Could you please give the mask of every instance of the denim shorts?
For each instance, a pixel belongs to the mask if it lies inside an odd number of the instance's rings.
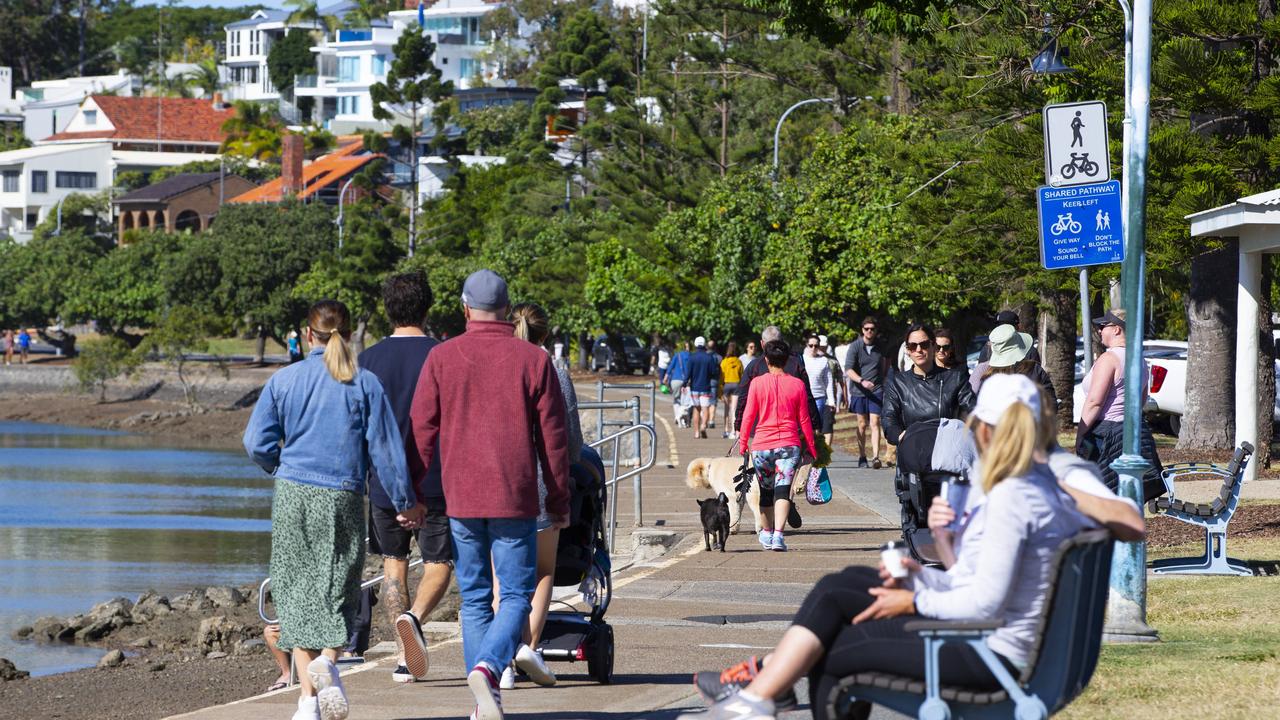
[[[762,488],[769,487],[776,491],[781,488],[789,488],[800,465],[801,455],[801,450],[799,446],[788,446],[757,451],[752,451],[752,463],[760,479]]]

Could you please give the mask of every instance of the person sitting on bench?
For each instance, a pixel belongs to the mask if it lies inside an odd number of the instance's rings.
[[[802,603],[793,623],[764,665],[754,657],[719,674],[701,673],[694,677],[700,692],[715,703],[704,713],[682,715],[680,720],[764,720],[796,702],[793,686],[803,675],[809,675],[811,707],[815,720],[828,720],[825,699],[842,677],[869,669],[924,679],[924,641],[904,628],[907,622],[922,617],[950,620],[1001,620],[1004,625],[987,639],[991,648],[1015,674],[1035,642],[1035,628],[1049,585],[1050,559],[1060,544],[1091,524],[1062,493],[1050,468],[1034,457],[1042,446],[1040,388],[1022,375],[994,376],[985,384],[974,409],[976,446],[981,450],[983,495],[959,520],[955,566],[945,572],[904,560],[911,573],[905,581],[890,578],[886,569],[854,566],[822,578]],[[1000,685],[974,650],[967,645],[944,645],[939,664],[943,684],[996,690]]]

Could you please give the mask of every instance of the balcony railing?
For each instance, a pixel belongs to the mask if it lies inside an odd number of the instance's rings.
[[[337,77],[331,76],[312,75],[296,75],[294,83],[295,88],[308,88],[313,89],[327,86],[335,81]]]
[[[336,42],[352,42],[371,41],[373,38],[373,29],[360,29],[358,30],[338,30],[336,33]]]

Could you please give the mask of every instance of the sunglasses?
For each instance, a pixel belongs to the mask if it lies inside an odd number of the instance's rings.
[[[917,342],[906,342],[905,344],[908,350],[912,352],[923,349],[929,349],[933,345],[931,341],[927,340],[916,343]]]
[[[862,331],[867,332],[875,331],[877,327],[873,326],[866,326],[862,328]]]
[[[938,353],[949,352],[953,351],[953,346],[950,343],[946,344],[936,344],[936,350]]]

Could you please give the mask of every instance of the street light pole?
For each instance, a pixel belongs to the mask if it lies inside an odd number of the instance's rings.
[[[1148,150],[1151,58],[1152,50],[1152,0],[1134,0],[1131,14],[1126,12],[1126,39],[1131,38],[1127,76],[1124,179],[1125,221],[1125,256],[1122,267],[1123,296],[1126,311],[1125,334],[1126,339],[1123,454],[1110,465],[1119,477],[1119,494],[1141,504],[1143,500],[1142,478],[1151,465],[1141,454],[1141,419],[1144,384],[1142,342],[1144,335],[1146,166]],[[1144,543],[1117,542],[1114,554],[1104,640],[1115,642],[1153,642],[1158,640],[1157,632],[1146,623],[1146,548]]]
[[[340,190],[338,205],[338,214],[335,222],[337,226],[338,244],[338,253],[340,257],[343,244],[343,237],[344,199],[347,189],[356,177],[354,175],[343,184]]]
[[[772,179],[775,184],[778,178],[779,156],[779,148],[780,130],[785,120],[791,112],[804,105],[815,103],[834,103],[834,98],[812,98],[797,102],[791,106],[781,115],[776,126],[773,141],[773,152]]]

